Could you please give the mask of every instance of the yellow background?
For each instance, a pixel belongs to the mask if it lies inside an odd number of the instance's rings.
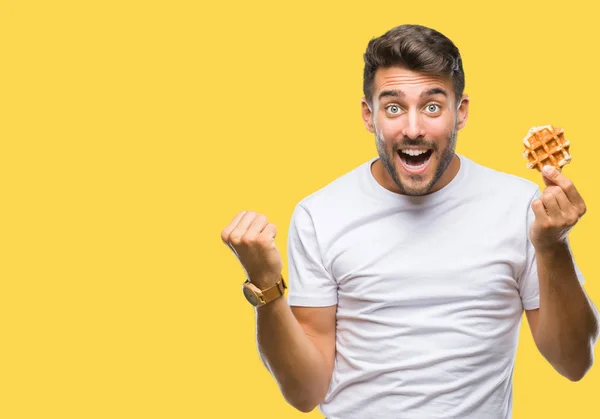
[[[254,340],[254,312],[242,296],[243,270],[218,235],[238,211],[250,209],[265,213],[279,228],[277,240],[287,273],[286,241],[289,218],[298,201],[376,154],[374,140],[361,123],[362,56],[368,40],[401,23],[419,23],[436,28],[451,38],[462,51],[471,106],[469,124],[459,135],[457,151],[484,165],[542,183],[536,172],[526,170],[520,143],[530,126],[550,123],[564,128],[572,144],[573,163],[564,170],[583,194],[590,210],[570,236],[589,294],[600,304],[598,256],[594,251],[600,231],[598,165],[598,11],[585,2],[369,2],[305,2],[59,1],[48,2],[6,1],[0,2],[0,238],[0,418],[320,418],[318,411],[304,416],[286,404],[258,357]],[[599,365],[577,384],[561,377],[538,355],[525,322],[515,365],[514,418],[598,418]]]

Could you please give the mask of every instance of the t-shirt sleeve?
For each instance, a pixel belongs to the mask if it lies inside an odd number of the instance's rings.
[[[288,264],[289,268],[288,303],[292,306],[308,306],[323,307],[337,304],[337,283],[324,266],[313,220],[310,213],[299,203],[295,209],[291,218],[288,236]]]
[[[535,219],[535,215],[531,207],[533,201],[541,196],[541,192],[539,187],[530,201],[527,216],[526,241],[526,261],[524,269],[518,281],[520,294],[523,306],[525,310],[531,310],[539,308],[539,285],[535,250],[529,238],[529,231],[531,226]],[[572,256],[575,269],[580,284],[584,284],[584,278],[574,259],[569,244],[569,250]]]

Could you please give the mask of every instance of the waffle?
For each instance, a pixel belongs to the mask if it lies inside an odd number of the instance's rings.
[[[525,148],[522,156],[528,160],[527,167],[530,169],[535,168],[541,172],[542,167],[546,165],[553,166],[559,170],[571,161],[572,157],[569,153],[570,142],[564,138],[564,130],[550,125],[542,126],[532,127],[523,141]]]

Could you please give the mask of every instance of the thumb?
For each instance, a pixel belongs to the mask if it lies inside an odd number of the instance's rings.
[[[548,186],[556,185],[556,182],[554,182],[554,178],[555,179],[559,176],[560,170],[552,166],[547,165],[543,167],[541,171],[543,180],[545,185]]]

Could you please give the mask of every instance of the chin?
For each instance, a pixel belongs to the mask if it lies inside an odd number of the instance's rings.
[[[430,181],[426,181],[415,182],[411,180],[407,181],[403,181],[401,185],[397,185],[401,188],[403,194],[410,196],[420,196],[427,195],[431,190],[433,186]]]
[[[413,167],[407,166],[398,156],[395,162],[395,172],[396,170],[395,182],[402,192],[404,194],[412,196],[419,196],[428,194],[433,187],[435,180],[435,176],[439,163],[435,157],[431,156],[427,162],[420,167]]]

